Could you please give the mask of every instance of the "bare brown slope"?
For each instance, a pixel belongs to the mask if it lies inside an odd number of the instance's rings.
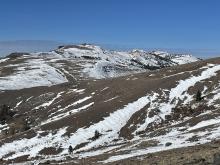
[[[117,110],[122,108],[126,105],[135,101],[139,98],[154,92],[162,94],[160,89],[166,89],[168,90],[176,86],[179,80],[185,79],[193,75],[199,75],[201,72],[201,67],[205,66],[209,63],[216,64],[220,64],[220,58],[216,58],[214,59],[206,60],[184,65],[172,67],[151,72],[136,74],[118,78],[97,80],[85,79],[73,80],[69,78],[70,82],[49,87],[39,87],[10,91],[5,91],[0,93],[0,105],[6,104],[10,106],[17,114],[7,121],[6,121],[9,126],[9,130],[1,132],[1,144],[7,143],[25,137],[30,138],[36,136],[36,132],[40,130],[47,134],[51,131],[56,131],[61,128],[68,127],[66,135],[68,136],[80,128],[85,128],[104,119]],[[148,105],[134,114],[120,131],[119,135],[125,139],[131,139],[136,135],[132,133],[137,129],[137,125],[143,123],[148,111]],[[198,89],[203,90],[206,85],[210,91],[218,82],[220,74],[218,72],[218,75],[202,82],[196,83],[196,85],[190,88],[188,92],[194,95]],[[92,106],[77,113],[71,113],[67,116],[58,120],[47,123],[42,125],[41,123],[54,116],[52,114],[60,115],[59,109],[64,109],[64,113],[81,107],[93,102]],[[153,131],[158,130],[158,133],[166,132],[165,128],[170,125],[169,121],[163,121],[158,125],[150,127],[139,134],[144,138],[146,133],[157,134]],[[154,154],[152,157],[165,154],[165,157],[174,156],[179,150],[175,150],[162,153]],[[112,153],[95,157],[94,160],[87,159],[95,164],[97,160],[119,153],[113,151]],[[89,96],[93,96],[84,102],[69,107],[67,106],[79,100]],[[58,94],[62,95],[56,99],[48,106],[41,106],[54,99]],[[194,112],[186,114],[183,117],[200,115]],[[153,158],[143,158],[143,163],[149,163]],[[203,105],[201,113],[212,108]],[[25,130],[26,124],[23,120],[28,120],[30,129]],[[50,154],[56,154],[57,150],[51,149]],[[181,149],[181,152],[188,153],[188,149]],[[168,160],[164,157],[164,161],[178,161],[175,159]],[[27,161],[25,157],[22,161],[17,158],[17,162]],[[80,90],[85,89],[83,92],[74,91],[74,89]],[[125,145],[133,145],[133,142],[129,142]],[[179,120],[179,118],[170,118],[173,120]],[[126,164],[128,162],[123,160],[122,164]],[[17,106],[16,106],[19,101],[23,101]],[[199,122],[204,119],[198,118]],[[157,162],[161,162],[163,160],[159,159]],[[167,102],[165,98],[162,102]],[[61,152],[65,148],[60,148]],[[47,151],[42,151],[43,155]],[[136,147],[142,148],[142,145]],[[135,161],[139,162],[136,157]],[[69,65],[67,61],[65,65]],[[194,120],[189,124],[193,124]],[[178,158],[181,154],[177,154]],[[77,158],[73,159],[77,161]]]

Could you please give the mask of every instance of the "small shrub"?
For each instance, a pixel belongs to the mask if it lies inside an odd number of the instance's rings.
[[[1,106],[0,111],[0,119],[1,123],[3,123],[7,120],[13,117],[15,113],[14,112],[10,110],[10,107],[4,104],[4,105]]]
[[[167,147],[173,144],[170,142],[168,142],[164,145]]]
[[[198,90],[196,96],[196,101],[201,101],[203,99],[202,96],[201,92],[202,91]]]
[[[73,149],[71,145],[70,145],[68,149],[69,154],[72,154],[73,153]]]
[[[96,130],[95,132],[94,139],[98,139],[101,135],[99,132],[99,131]]]

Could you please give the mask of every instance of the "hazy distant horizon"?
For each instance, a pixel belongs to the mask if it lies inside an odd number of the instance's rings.
[[[55,41],[40,40],[17,40],[13,41],[0,41],[0,57],[3,57],[9,55],[10,53],[17,52],[26,52],[30,53],[31,52],[48,51],[52,50],[59,46],[60,45],[64,43]]]
[[[66,42],[45,40],[16,40],[14,41],[0,41],[0,57],[4,57],[14,52],[31,52],[50,51],[56,49],[58,46],[68,44],[79,44],[81,43],[71,42]],[[152,48],[145,46],[135,46],[135,44],[125,45],[127,44],[110,44],[90,43],[93,44],[98,45],[106,49],[112,50],[116,50],[127,51],[134,49],[142,49],[148,51],[158,50],[162,51],[166,51],[170,53],[177,53],[190,54],[197,57],[203,58],[207,58],[220,56],[220,51],[216,50],[208,49],[202,49],[172,48]]]

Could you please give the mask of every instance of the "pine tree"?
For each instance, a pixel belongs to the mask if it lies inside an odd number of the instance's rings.
[[[200,90],[198,90],[196,96],[196,101],[201,101],[202,99],[202,95]]]
[[[71,153],[72,155],[73,150],[72,146],[70,145],[68,149],[70,155]]]

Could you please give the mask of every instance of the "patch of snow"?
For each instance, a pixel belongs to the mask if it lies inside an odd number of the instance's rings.
[[[134,149],[129,148],[125,151],[129,152],[125,154],[119,154],[115,156],[112,156],[107,159],[103,161],[100,162],[103,163],[109,163],[117,161],[134,157],[146,155],[150,153],[160,152],[163,151],[179,148],[191,146],[193,146],[210,142],[210,141],[215,140],[220,138],[220,129],[219,124],[217,127],[210,131],[203,131],[195,133],[190,133],[186,131],[184,132],[179,131],[178,129],[174,128],[167,133],[167,134],[151,138],[144,140],[154,140],[159,142],[156,146],[152,147],[149,147],[145,149]],[[200,139],[199,142],[195,141],[193,142],[188,139],[193,137],[197,135]],[[172,144],[170,146],[166,146],[167,141],[168,142]],[[207,124],[211,124],[209,123],[207,122]]]
[[[19,102],[18,102],[14,108],[16,108],[24,101],[22,100]]]
[[[69,89],[69,92],[68,90],[67,94],[71,93],[75,93],[73,92],[81,94],[86,90],[84,89]]]
[[[106,90],[110,87],[106,87],[102,89],[101,92]]]
[[[92,148],[96,146],[98,146],[111,141],[114,139],[118,138],[118,133],[121,129],[127,122],[134,113],[140,110],[144,107],[150,102],[149,97],[150,96],[145,96],[138,99],[138,100],[128,104],[123,108],[116,111],[112,113],[107,117],[106,117],[101,121],[86,128],[80,128],[74,133],[70,136],[69,143],[70,144],[74,147],[78,144],[82,143],[87,142],[90,140],[88,139],[93,137],[96,130],[100,132],[102,135],[100,138],[90,143],[86,146],[81,148],[80,150],[84,150]]]
[[[137,132],[143,131],[147,128],[148,124],[155,121],[156,119],[156,117],[154,116],[152,117],[148,117],[146,118],[144,123],[140,125],[137,129],[133,134],[135,134]],[[150,100],[149,105],[150,103],[150,107],[148,108],[148,112],[147,117],[149,114],[150,110],[155,109],[155,103],[152,103],[158,99],[159,94],[155,93],[154,93],[152,97],[151,95],[148,99]]]
[[[168,98],[168,102],[164,102],[160,103],[158,101],[151,105],[149,109],[149,110],[153,109],[158,108],[160,111],[158,115],[153,115],[155,116],[151,118],[147,116],[143,125],[144,126],[140,126],[135,132],[140,131],[146,129],[149,124],[160,120],[163,119],[165,119],[165,116],[170,114],[173,107],[174,109],[180,100],[184,101],[184,104],[186,104],[190,102],[193,98],[194,97],[190,95],[186,92],[190,87],[195,85],[196,83],[206,79],[208,79],[216,75],[216,72],[220,71],[220,65],[218,65],[208,64],[207,66],[202,68],[202,69],[206,68],[201,74],[197,76],[193,76],[189,78],[184,80],[180,80],[176,86],[170,90]]]
[[[95,103],[93,102],[91,103],[90,103],[79,108],[71,110],[67,112],[63,113],[61,113],[52,117],[41,123],[41,125],[44,125],[55,121],[60,120],[68,116],[78,112],[86,109],[90,107]]]
[[[66,128],[62,128],[55,134],[49,133],[48,135],[44,136],[40,136],[39,132],[34,138],[26,139],[16,140],[10,143],[6,143],[1,146],[0,149],[0,156],[1,158],[6,155],[10,153],[14,153],[10,156],[6,158],[8,159],[12,159],[25,155],[29,155],[29,158],[34,157],[36,157],[41,150],[47,147],[52,147],[57,148],[63,143],[65,143],[65,139],[66,138],[62,137],[66,132]]]
[[[218,87],[217,89],[215,89],[212,93],[215,95],[208,101],[208,105],[211,106],[218,100],[220,100],[220,95]],[[215,105],[216,107],[219,105]]]
[[[189,63],[198,61],[198,58],[188,55],[188,57],[186,54],[185,56],[177,57],[172,59],[172,61],[177,63],[180,64],[180,65]]]
[[[5,125],[0,124],[0,133],[4,130],[9,129],[8,124],[3,124]]]
[[[76,101],[77,102],[72,102],[74,103],[70,104],[64,108],[58,110],[57,112],[60,112],[65,110],[69,108],[82,103],[92,98],[92,96],[89,96],[85,97]],[[51,113],[51,115],[52,115],[52,114]]]
[[[27,64],[30,69],[26,70],[19,70],[15,73],[11,75],[3,77],[0,77],[0,82],[1,80],[0,86],[0,90],[15,90],[40,86],[50,86],[66,82],[68,81],[58,70],[51,66],[47,64],[43,60],[39,59],[33,59],[27,61]]]
[[[32,96],[30,97],[25,101],[27,102],[34,97]]]
[[[61,94],[65,93],[63,92],[59,92],[54,98],[49,101],[42,104],[34,108],[35,109],[39,109],[41,107],[49,107],[54,101],[60,97],[61,97]]]
[[[217,119],[211,119],[202,121],[193,126],[188,128],[189,131],[201,128],[212,125],[217,124],[219,124],[220,122],[220,118],[215,118]]]
[[[8,58],[3,58],[5,59],[0,59],[0,63],[2,63],[10,59]]]
[[[109,99],[104,101],[104,102],[108,102],[113,100],[119,97],[120,96],[116,96],[114,97]]]
[[[160,117],[164,118],[166,114],[169,114],[172,108],[178,103],[178,99],[182,100],[186,97],[189,97],[187,93],[183,94],[183,92],[187,91],[189,88],[190,87],[195,85],[196,83],[201,81],[212,77],[215,76],[217,71],[220,71],[220,65],[214,65],[216,66],[210,65],[207,66],[210,68],[205,69],[207,70],[202,71],[201,75],[197,76],[193,76],[185,80],[180,80],[178,85],[170,90],[169,99],[169,103],[167,103],[161,107],[160,108],[163,113],[164,114]],[[173,102],[174,100],[174,103],[170,103]],[[212,66],[214,67],[209,67]]]

